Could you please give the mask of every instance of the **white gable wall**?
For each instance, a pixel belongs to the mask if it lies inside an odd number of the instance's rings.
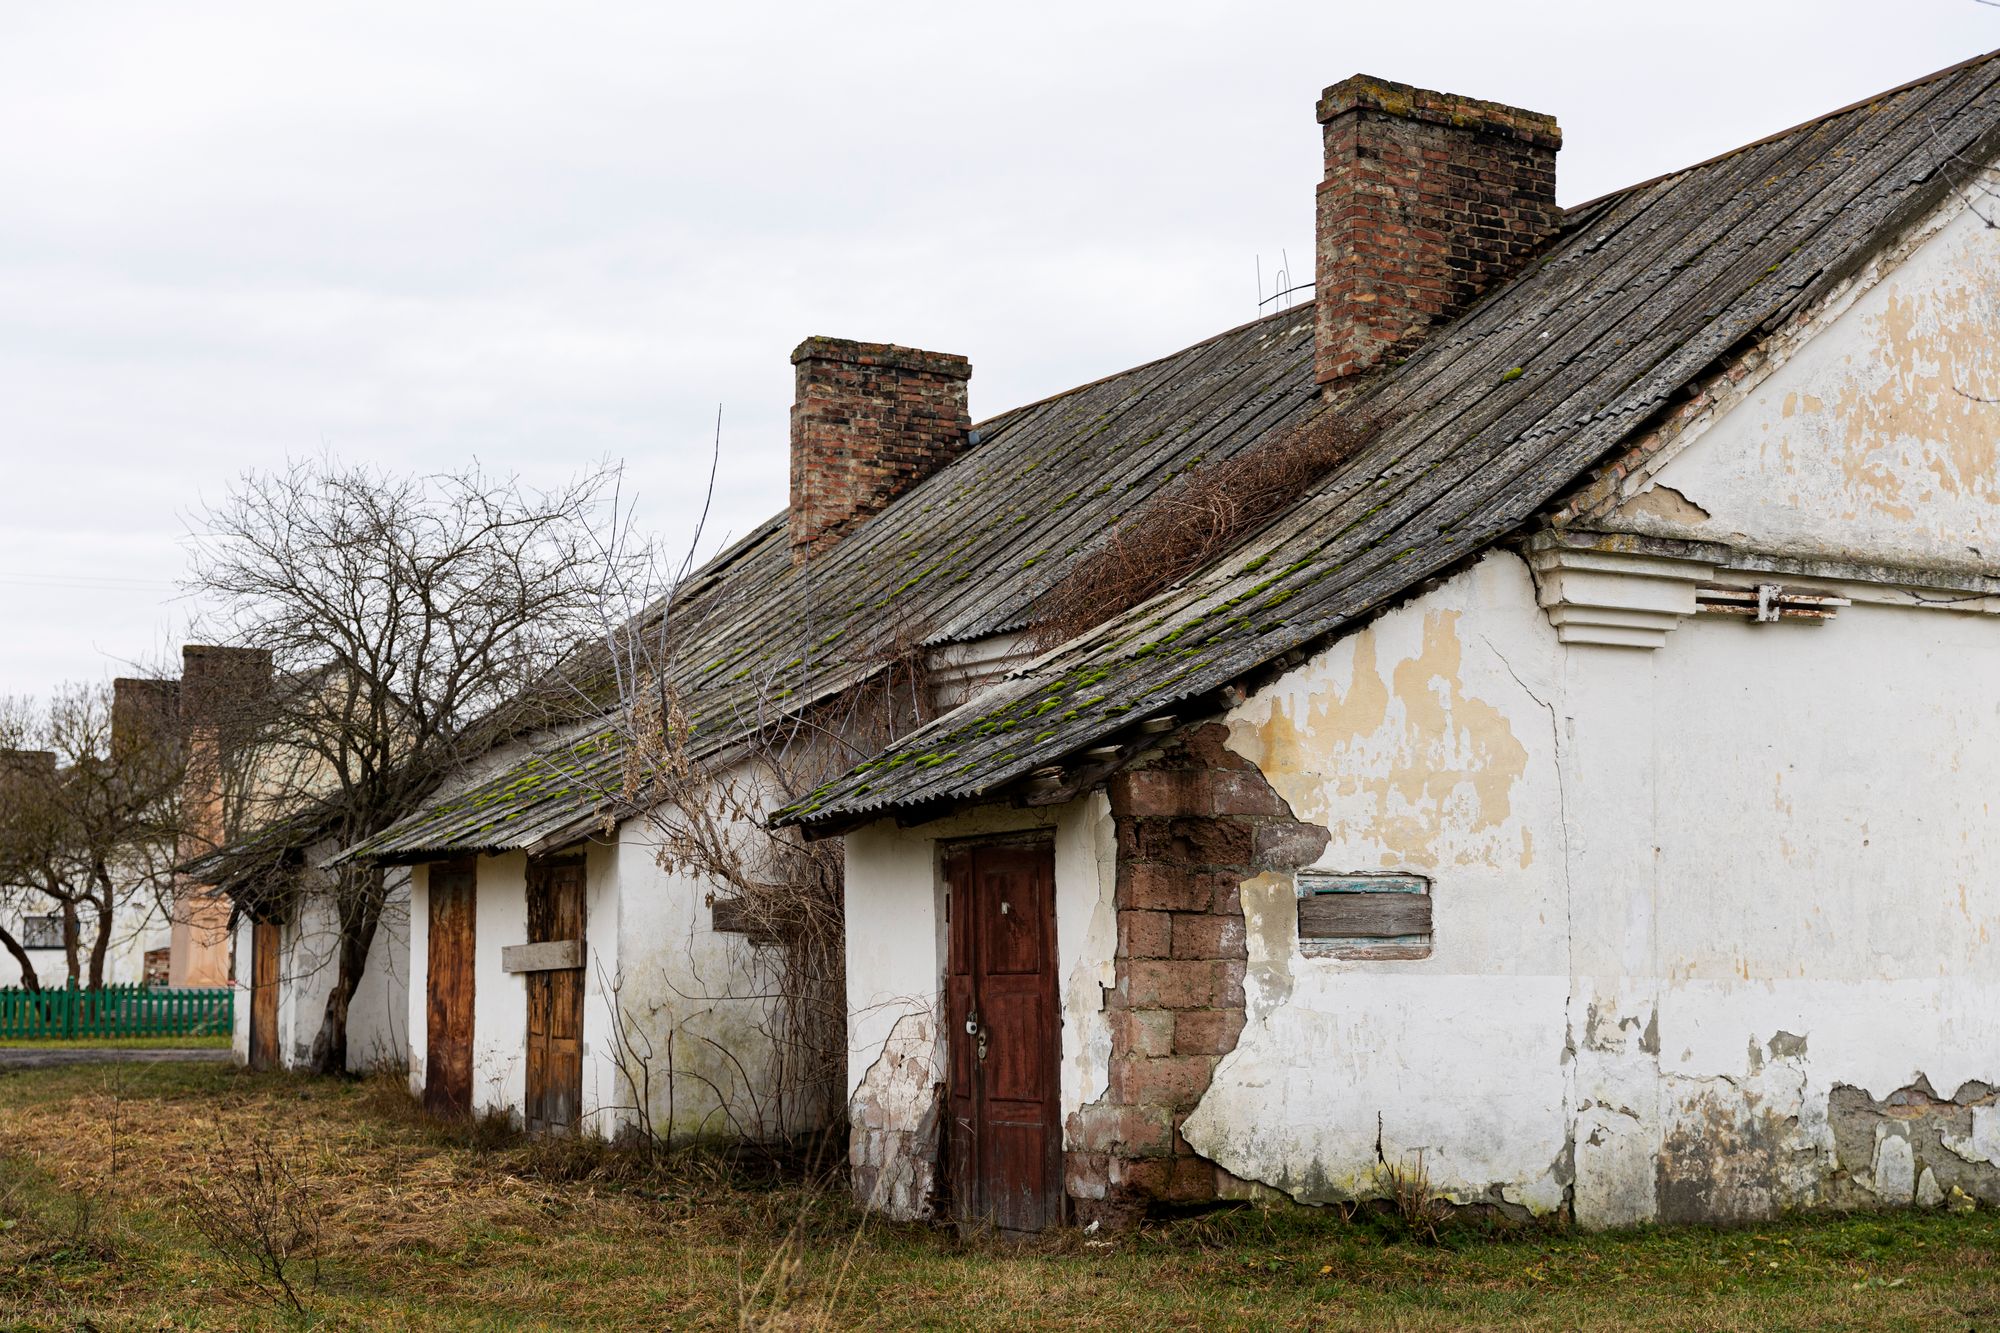
[[[1436,878],[1434,953],[1424,960],[1362,962],[1300,956],[1290,876],[1246,884],[1249,1024],[1184,1132],[1233,1173],[1311,1200],[1381,1191],[1389,1166],[1422,1164],[1446,1194],[1546,1211],[1568,1197],[1585,1223],[1763,1216],[1787,1206],[1934,1200],[1953,1186],[2000,1202],[2000,966],[1990,937],[2000,922],[2000,615],[2000,408],[1966,396],[2000,397],[2000,235],[1954,203],[1923,229],[1898,267],[1862,275],[1855,296],[1732,407],[1662,450],[1606,527],[1640,536],[1609,559],[1654,562],[1652,583],[1617,573],[1548,578],[1539,593],[1564,632],[1537,611],[1537,585],[1519,557],[1503,552],[1335,645],[1232,712],[1231,747],[1256,761],[1297,814],[1330,827],[1324,870],[1413,869]],[[1825,625],[1693,614],[1695,587],[1766,582],[1854,599]],[[1619,587],[1633,587],[1646,629],[1620,629]],[[1707,542],[1692,559],[1649,538]],[[1658,647],[1597,647],[1593,636]]]
[[[1861,556],[1882,562],[1991,572],[2000,566],[2000,402],[2000,381],[2000,232],[1984,222],[1991,200],[1975,212],[1956,199],[1913,236],[1908,257],[1887,271],[1860,274],[1853,302],[1823,324],[1734,407],[1706,429],[1692,431],[1627,485],[1667,487],[1631,498],[1615,527],[1729,542],[1749,536],[1762,551],[1799,556]]]

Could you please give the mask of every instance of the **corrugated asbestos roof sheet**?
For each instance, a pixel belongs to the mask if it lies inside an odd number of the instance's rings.
[[[1178,588],[1084,636],[777,815],[779,821],[840,828],[887,811],[974,799],[1077,753],[1144,716],[1216,690],[1249,670],[1342,630],[1522,525],[1731,350],[1770,331],[1828,290],[1993,151],[2000,118],[2000,62],[1990,55],[1704,164],[1580,208],[1545,258],[1437,335],[1366,400],[1390,425],[1284,518]],[[1293,370],[1301,379],[1267,391],[1301,393],[1306,373],[1302,348]]]
[[[791,708],[831,695],[882,670],[896,640],[945,645],[1020,628],[1033,601],[1083,552],[1182,470],[1239,452],[1304,419],[1319,404],[1311,374],[1311,310],[1303,307],[1234,329],[1186,350],[979,424],[976,445],[804,568],[793,568],[782,514],[701,570],[682,587],[675,681],[693,717],[697,752],[723,750],[757,725],[776,700]],[[620,791],[626,761],[621,740],[610,728],[526,758],[491,780],[438,800],[343,855],[399,860],[518,848],[587,830],[606,793]]]

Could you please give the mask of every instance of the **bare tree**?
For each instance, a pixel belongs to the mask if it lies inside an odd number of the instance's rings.
[[[218,610],[225,641],[270,652],[277,681],[254,705],[261,758],[252,761],[250,828],[315,808],[327,812],[329,833],[346,846],[388,828],[458,762],[511,731],[532,729],[557,719],[544,705],[547,670],[599,620],[602,590],[615,584],[591,525],[616,474],[602,466],[563,488],[542,492],[484,474],[476,464],[457,472],[410,478],[323,457],[248,475],[193,523],[194,590]],[[336,973],[313,1050],[314,1064],[327,1073],[345,1069],[348,1004],[363,976],[387,900],[382,868],[349,863],[330,876],[339,939],[331,952]]]
[[[712,574],[731,565],[727,556],[698,570],[699,524],[678,559],[667,559],[614,523],[602,538],[621,594],[606,600],[596,644],[566,661],[561,672],[573,707],[616,740],[624,764],[607,779],[587,769],[564,770],[565,781],[589,785],[609,824],[636,820],[651,836],[660,868],[707,882],[713,917],[756,950],[757,966],[705,981],[700,993],[676,996],[698,1011],[717,1001],[763,1007],[758,1051],[721,1049],[707,1033],[665,1026],[659,1004],[627,1013],[622,976],[605,985],[619,1042],[614,1056],[639,1103],[647,1103],[655,1056],[670,1100],[675,1077],[706,1085],[737,1138],[782,1135],[801,1122],[833,1123],[842,1113],[847,1033],[842,849],[837,842],[809,842],[794,829],[771,830],[766,817],[929,719],[924,626],[888,619],[857,638],[824,633],[808,596],[803,617],[784,626],[796,644],[762,643],[756,652],[741,651],[767,588],[757,579]],[[740,663],[720,700],[693,683],[724,658]],[[719,1081],[691,1073],[699,1046],[738,1088],[740,1113]],[[615,607],[644,605],[640,615],[615,619]],[[653,1118],[641,1105],[636,1126],[647,1133]]]
[[[103,985],[106,959],[118,919],[128,906],[161,902],[170,890],[174,850],[179,832],[182,749],[167,718],[128,730],[114,726],[114,691],[104,685],[74,685],[58,690],[45,705],[23,698],[0,699],[0,749],[8,755],[0,779],[0,892],[15,904],[27,905],[37,895],[61,914],[68,980],[95,988]],[[24,987],[38,990],[40,981],[19,940],[0,929],[0,941],[21,968]],[[90,940],[86,959],[82,951],[87,926]]]

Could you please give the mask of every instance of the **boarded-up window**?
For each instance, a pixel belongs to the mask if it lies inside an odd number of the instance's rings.
[[[1432,944],[1432,883],[1422,875],[1402,873],[1370,873],[1342,874],[1307,872],[1298,878],[1298,922],[1301,950],[1305,955],[1357,959],[1416,959],[1430,956]]]

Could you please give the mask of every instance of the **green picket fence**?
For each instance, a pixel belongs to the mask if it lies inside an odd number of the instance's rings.
[[[131,984],[84,990],[71,985],[34,991],[17,988],[0,988],[0,1039],[62,1039],[230,1034],[233,1023],[233,992],[229,987],[172,989]]]

